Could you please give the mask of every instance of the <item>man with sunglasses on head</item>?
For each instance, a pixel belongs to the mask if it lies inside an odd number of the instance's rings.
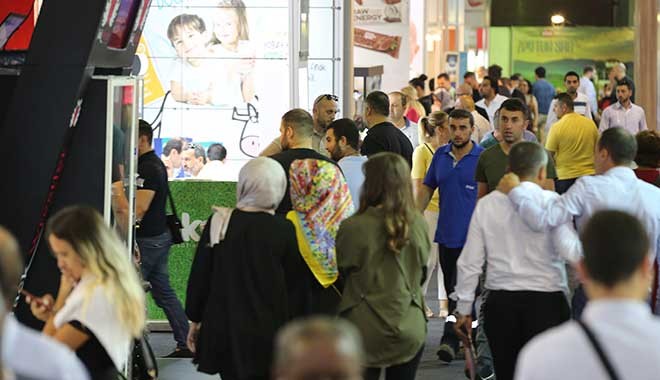
[[[312,140],[312,149],[327,157],[331,156],[325,148],[325,134],[330,123],[335,120],[336,115],[339,113],[338,102],[338,96],[330,94],[322,94],[317,97],[313,104],[312,114],[314,122]],[[276,137],[259,155],[262,156],[270,156],[282,152],[283,149],[280,143],[280,138]]]

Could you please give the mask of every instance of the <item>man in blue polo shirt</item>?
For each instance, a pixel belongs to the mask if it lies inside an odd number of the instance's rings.
[[[440,192],[440,210],[434,242],[439,244],[439,257],[444,277],[444,285],[449,297],[449,310],[454,310],[456,303],[453,293],[456,282],[456,264],[465,242],[469,224],[477,199],[477,184],[474,177],[479,156],[484,149],[469,139],[474,129],[474,119],[469,111],[456,109],[449,114],[450,143],[436,150],[426,176],[416,195],[418,210],[425,210],[435,188]],[[446,321],[440,347],[437,353],[440,360],[448,362],[453,360],[458,349],[458,339],[454,331],[455,318],[451,315]]]

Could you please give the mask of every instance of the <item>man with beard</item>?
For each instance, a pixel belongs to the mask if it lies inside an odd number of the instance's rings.
[[[313,104],[313,131],[311,148],[324,156],[328,157],[329,153],[325,148],[325,133],[328,126],[335,118],[337,113],[339,113],[338,104],[338,96],[330,94],[324,94],[317,97]],[[270,156],[282,152],[284,148],[280,145],[280,137],[276,137],[259,155],[262,156]]]
[[[475,177],[478,184],[478,198],[481,198],[492,191],[495,190],[500,180],[505,173],[508,166],[508,157],[511,147],[515,144],[524,140],[524,133],[529,123],[529,110],[524,103],[517,99],[512,98],[503,102],[499,110],[499,121],[498,125],[501,136],[501,141],[497,144],[486,149],[479,158],[477,165]],[[553,181],[556,177],[555,169],[552,160],[548,160],[546,168],[547,178],[543,183],[542,187],[546,190],[554,190],[554,183]]]
[[[367,160],[367,156],[361,156],[359,152],[359,132],[353,120],[345,118],[334,121],[329,125],[326,134],[325,147],[330,154],[330,157],[336,162],[343,172],[351,194],[355,210],[359,210],[360,194],[362,185],[364,181],[364,174],[362,170],[362,166]]]
[[[589,104],[589,100],[587,95],[577,92],[580,85],[580,77],[575,71],[570,71],[565,74],[564,81],[566,92],[573,99],[574,109],[575,112],[588,118],[593,119],[592,113]],[[555,107],[556,99],[553,99],[550,105],[545,126],[545,130],[546,136],[553,124],[557,122],[559,118],[555,112]]]
[[[470,137],[474,130],[474,119],[469,111],[456,109],[449,114],[450,143],[438,149],[434,155],[423,184],[417,194],[416,204],[420,211],[425,210],[435,189],[440,191],[440,209],[435,239],[439,247],[439,257],[444,277],[444,283],[447,294],[453,294],[456,281],[456,264],[466,239],[469,224],[477,199],[477,186],[474,175],[478,160],[483,148],[471,141]],[[459,342],[453,327],[456,319],[451,315],[445,322],[444,333],[437,354],[441,361],[449,363],[454,359],[459,347]],[[449,310],[453,310],[456,305],[455,299],[449,299]]]
[[[625,79],[617,83],[616,90],[616,94],[618,102],[611,105],[605,109],[602,115],[599,130],[601,133],[605,130],[614,127],[620,127],[626,129],[634,135],[644,130],[648,129],[646,122],[644,110],[640,106],[633,104],[632,100],[633,92],[633,85],[629,80]]]

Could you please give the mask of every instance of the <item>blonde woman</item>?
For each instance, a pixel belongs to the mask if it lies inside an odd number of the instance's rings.
[[[404,116],[413,122],[418,123],[420,118],[426,116],[426,112],[424,107],[417,99],[417,92],[414,87],[410,86],[402,87],[401,91],[407,98],[407,106],[405,110]]]
[[[104,222],[102,216],[91,207],[74,206],[61,210],[48,220],[46,236],[61,273],[60,285],[56,300],[50,294],[27,300],[35,317],[45,322],[43,333],[66,345],[74,351],[86,367],[92,379],[116,379],[118,371],[124,367],[130,351],[129,347],[133,339],[141,336],[145,321],[145,298],[136,271],[117,236]]]
[[[449,139],[448,120],[448,116],[445,112],[439,111],[435,111],[428,116],[420,119],[420,128],[422,129],[423,143],[416,148],[413,153],[412,179],[413,191],[415,195],[422,184],[427,172],[435,152],[440,146],[447,144]],[[440,267],[437,244],[433,243],[439,212],[439,192],[436,190],[433,195],[428,207],[423,213],[428,225],[429,235],[431,242],[431,248],[427,265],[427,277],[422,287],[424,295],[427,293],[433,271],[437,268],[437,276],[439,308],[439,316],[442,318],[448,316],[448,300],[444,285],[443,273]],[[434,315],[432,310],[426,305],[426,317],[431,317]]]

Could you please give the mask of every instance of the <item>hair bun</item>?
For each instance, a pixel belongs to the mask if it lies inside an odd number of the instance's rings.
[[[422,74],[417,78],[424,81],[425,81],[429,78],[424,74]]]

